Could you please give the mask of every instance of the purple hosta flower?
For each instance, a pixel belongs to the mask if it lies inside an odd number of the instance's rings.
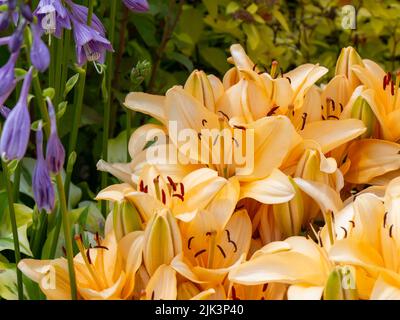
[[[63,146],[58,136],[57,131],[57,124],[55,110],[50,98],[47,98],[48,108],[51,124],[51,133],[47,144],[46,157],[47,164],[50,171],[55,174],[59,173],[63,167],[65,158],[65,151]]]
[[[34,13],[38,18],[38,22],[39,26],[43,29],[46,34],[54,34],[57,38],[61,38],[61,33],[63,29],[71,29],[70,19],[69,18],[67,9],[62,4],[61,0],[40,0],[37,8],[35,9]]]
[[[75,17],[71,16],[72,21],[74,26],[73,30],[76,47],[77,63],[81,66],[89,61],[104,63],[106,51],[113,51],[111,43],[97,31],[93,28],[86,25],[78,21]]]
[[[19,99],[16,105],[9,114],[5,122],[0,141],[0,155],[6,160],[22,159],[24,156],[28,145],[30,132],[30,117],[27,104],[29,91],[32,79],[32,74],[33,68],[30,68],[29,72],[26,74]]]
[[[86,25],[87,24],[88,14],[88,9],[86,6],[80,5],[74,3],[70,0],[65,1],[68,3],[71,9],[71,13],[76,20],[81,23]],[[91,22],[90,26],[98,32],[104,37],[105,37],[106,31],[102,23],[98,17],[93,13]]]
[[[123,0],[123,2],[128,9],[135,12],[145,12],[149,10],[149,5],[147,1],[148,0]]]
[[[16,9],[16,1],[14,0],[10,1],[8,0],[0,0],[0,5],[7,4],[8,6],[8,11],[6,12],[1,12],[0,15],[0,31],[5,30],[9,25],[10,21],[10,17],[12,17],[14,24],[17,25],[19,16],[18,17],[18,12],[14,9]]]
[[[14,52],[16,53],[12,53],[8,61],[4,66],[0,68],[0,96],[3,96],[9,92],[15,85],[15,72],[14,70],[15,66],[18,56],[19,52]]]
[[[3,105],[1,106],[0,107],[0,115],[5,119],[7,119],[11,111],[12,110],[7,107],[8,106]]]
[[[33,22],[33,15],[30,6],[27,4],[21,4],[20,9],[20,11],[22,15],[27,21],[32,22]]]
[[[8,44],[9,51],[13,53],[19,51],[23,43],[23,35],[26,25],[26,23],[20,23],[14,32],[11,36],[9,41]]]
[[[11,37],[9,36],[5,37],[0,38],[0,46],[7,45],[8,45],[9,41]]]
[[[10,21],[9,13],[7,12],[0,12],[0,31],[2,31],[8,28]]]
[[[32,187],[35,201],[37,205],[39,211],[44,210],[49,213],[54,209],[55,201],[55,196],[54,189],[52,184],[48,167],[45,159],[43,153],[43,139],[42,124],[40,121],[36,134],[36,143],[37,159],[36,164],[34,170],[32,181]]]
[[[46,71],[50,63],[50,53],[48,48],[44,42],[41,38],[42,34],[42,31],[39,26],[35,25],[36,24],[31,24],[31,28],[33,36],[33,41],[32,46],[30,51],[30,55],[31,61],[34,67],[41,72]]]

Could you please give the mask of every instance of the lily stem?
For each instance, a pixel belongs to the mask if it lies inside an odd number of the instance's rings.
[[[21,259],[19,243],[18,231],[16,218],[14,204],[13,193],[10,180],[10,176],[7,164],[2,159],[2,166],[5,179],[6,188],[8,201],[10,221],[11,223],[13,237],[14,247],[15,262],[16,266],[17,277],[17,281],[18,299],[23,301],[23,290],[22,273],[18,268],[18,264]]]
[[[105,98],[104,110],[103,125],[102,157],[106,162],[108,159],[108,144],[110,125],[110,121],[112,94],[111,90],[112,84],[112,77],[113,73],[112,71],[113,57],[112,53],[108,53],[106,62],[107,66],[105,73],[107,90],[107,94]],[[109,40],[112,45],[114,43],[115,29],[116,16],[117,6],[117,0],[111,0],[110,22],[109,35]],[[107,185],[107,172],[101,172],[101,188],[104,189]],[[104,200],[101,203],[101,212],[105,218],[107,214],[107,204]]]

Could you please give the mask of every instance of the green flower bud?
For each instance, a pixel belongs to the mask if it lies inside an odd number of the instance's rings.
[[[112,214],[113,214],[113,225],[116,238],[119,240],[129,233],[135,231],[142,230],[142,222],[139,213],[134,205],[127,201],[120,202],[122,203],[115,202]]]
[[[375,115],[366,100],[360,96],[359,96],[354,103],[352,107],[351,113],[351,117],[363,121],[367,129],[365,133],[360,137],[362,138],[368,138],[372,136],[375,127],[377,122]]]
[[[324,294],[324,300],[354,300],[358,299],[358,295],[356,285],[356,278],[355,271],[354,267],[348,266],[337,266],[330,274],[325,287]]]
[[[301,191],[293,180],[293,179],[289,177],[290,181],[293,186],[295,190],[295,197],[288,202],[280,204],[273,205],[273,209],[275,220],[278,223],[280,231],[283,233],[284,238],[292,236],[299,235],[301,231],[301,227],[303,223],[304,211],[303,201]]]

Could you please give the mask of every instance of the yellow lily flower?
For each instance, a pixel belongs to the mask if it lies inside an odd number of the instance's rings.
[[[365,59],[363,62],[363,66],[355,65],[352,69],[367,89],[360,94],[366,100],[373,111],[380,125],[380,135],[383,139],[395,142],[400,139],[400,130],[397,125],[400,119],[400,101],[398,91],[400,83],[400,78],[398,74],[394,77],[389,73],[386,73],[379,65],[372,61]]]
[[[265,246],[252,255],[250,260],[243,263],[229,272],[229,281],[243,285],[263,285],[267,283],[289,284],[287,294],[288,299],[320,299],[324,291],[325,285],[333,266],[324,250],[312,241],[302,237],[291,237],[283,241],[273,242]]]
[[[370,297],[376,299],[383,296],[399,299],[400,279],[400,227],[399,223],[400,185],[400,179],[396,178],[388,185],[383,199],[371,193],[364,193],[358,196],[352,205],[351,203],[348,209],[340,212],[335,218],[335,229],[337,236],[336,240],[329,252],[330,258],[336,262],[350,264],[364,270],[366,274],[361,287],[366,288],[363,293],[364,297]],[[370,285],[371,279],[376,282],[374,288]]]
[[[108,234],[104,240],[97,239],[97,245],[91,248],[85,249],[82,241],[78,236],[77,243],[80,252],[74,259],[74,264],[76,275],[78,294],[81,299],[90,300],[128,299],[132,298],[135,282],[135,276],[141,262],[141,254],[143,242],[143,235],[139,232],[131,236],[129,250],[124,248],[119,248],[115,237],[113,233]],[[70,299],[70,289],[67,262],[65,258],[60,258],[53,260],[42,260],[24,259],[19,263],[18,268],[28,277],[32,280],[38,283],[41,289],[48,299]],[[124,261],[122,254],[123,250],[127,251],[127,259]]]
[[[137,190],[128,184],[121,184],[108,187],[100,192],[96,198],[98,200],[104,200],[113,201],[119,203],[126,201],[136,208],[140,215],[143,223],[147,223],[157,211],[164,209],[169,209],[176,218],[185,221],[189,221],[194,218],[198,211],[204,209],[214,212],[218,219],[219,225],[224,226],[229,218],[235,207],[239,197],[239,183],[235,177],[228,179],[221,177],[213,170],[206,168],[199,169],[192,172],[186,176],[180,181],[174,181],[171,177],[162,175],[155,166],[148,165],[142,169],[138,184]],[[112,228],[110,217],[106,220],[106,224]]]
[[[205,211],[201,211],[192,221],[180,224],[183,244],[183,252],[172,260],[171,267],[184,277],[195,283],[203,285],[211,285],[215,286],[222,283],[229,271],[244,260],[250,247],[251,233],[251,222],[246,210],[239,210],[233,214],[222,231],[216,225],[214,216]]]

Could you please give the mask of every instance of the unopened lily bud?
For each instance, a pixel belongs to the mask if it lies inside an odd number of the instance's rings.
[[[321,162],[320,155],[318,150],[312,149],[307,149],[304,153],[299,162],[296,169],[295,176],[307,180],[322,182],[326,181],[325,180],[324,173],[320,171]]]
[[[365,133],[359,137],[364,138],[368,138],[372,136],[375,127],[377,122],[375,115],[368,103],[363,97],[359,96],[354,103],[352,107],[351,113],[351,117],[356,119],[360,119],[365,125],[367,129]]]
[[[184,87],[185,91],[189,93],[203,104],[206,108],[210,110],[214,110],[215,106],[215,102],[213,90],[210,82],[206,74],[202,71],[194,70],[186,82]]]
[[[354,267],[346,266],[337,266],[330,274],[325,287],[324,294],[324,300],[357,300],[358,296],[356,285],[356,278],[355,271]]]
[[[154,215],[147,225],[145,230],[144,241],[145,244],[143,253],[144,263],[149,274],[152,276],[159,266],[170,263],[174,257],[182,251],[182,243],[181,236],[177,222],[169,210],[165,209],[154,214]]]
[[[114,231],[117,241],[121,239],[126,235],[134,231],[142,230],[142,222],[139,213],[134,205],[127,201],[124,201],[120,203],[115,202],[113,212],[112,211],[113,217],[113,225]]]
[[[293,180],[294,179],[289,178],[290,181],[296,192],[294,198],[289,201],[289,202],[278,204],[273,205],[274,216],[279,226],[279,228],[285,238],[292,236],[299,235],[301,231],[301,227],[303,223],[304,209],[303,201],[301,191]]]
[[[353,89],[359,85],[360,81],[351,69],[355,65],[359,65],[363,66],[363,62],[362,59],[354,48],[350,46],[342,49],[338,59],[336,65],[335,75],[344,75],[348,78]]]

